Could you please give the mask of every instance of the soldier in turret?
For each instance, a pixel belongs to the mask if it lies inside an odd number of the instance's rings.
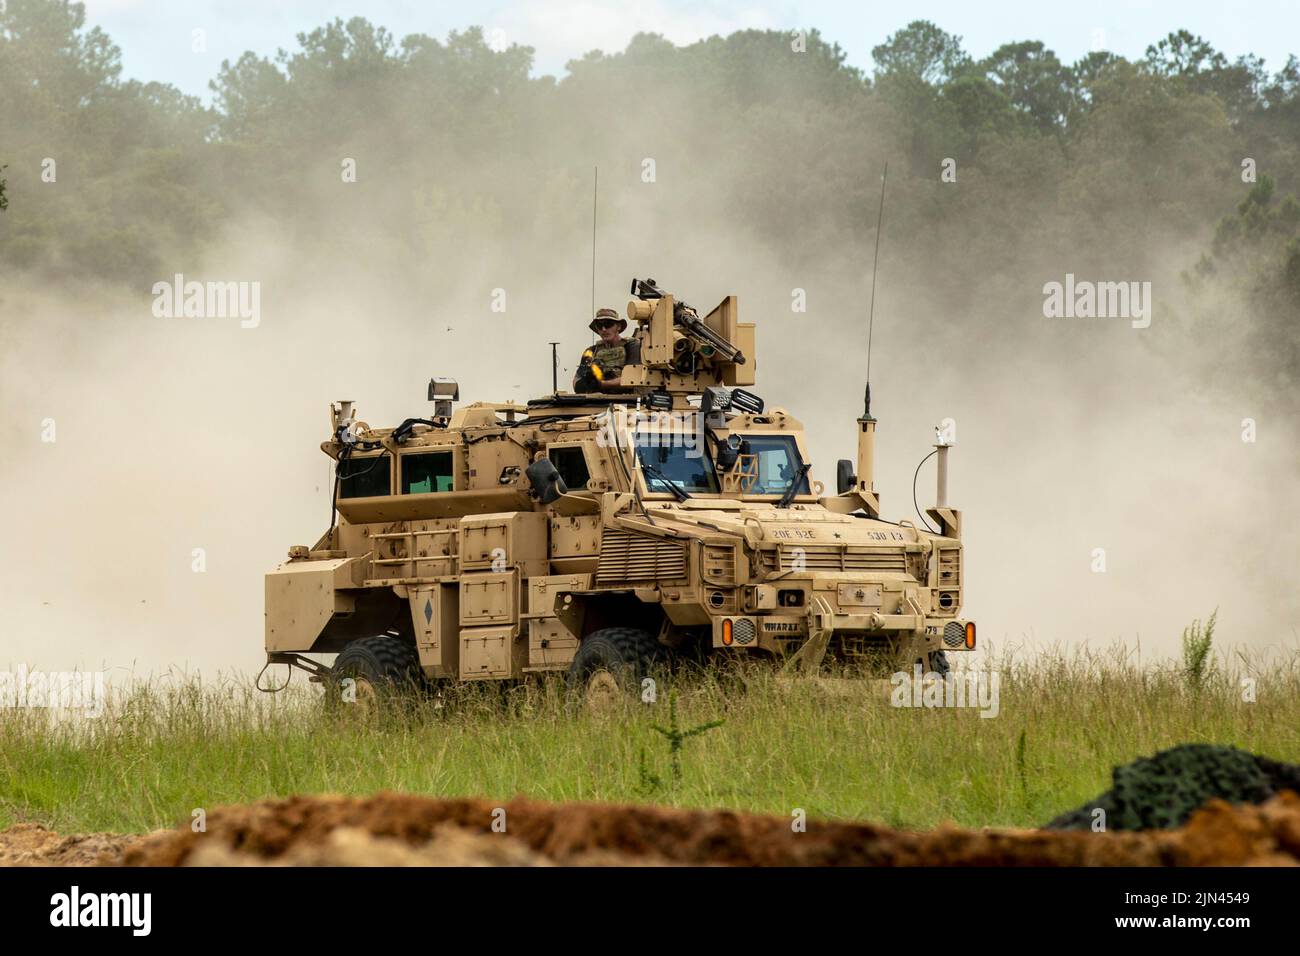
[[[609,308],[600,308],[589,326],[601,340],[584,351],[573,384],[574,391],[578,393],[596,392],[621,388],[621,375],[623,368],[628,362],[627,349],[629,342],[621,336],[627,327],[627,320],[620,317],[616,311]]]

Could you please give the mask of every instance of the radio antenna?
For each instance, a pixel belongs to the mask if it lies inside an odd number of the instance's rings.
[[[598,166],[594,166],[593,171],[593,206],[592,229],[592,257],[591,280],[591,309],[589,314],[594,317],[595,311],[596,259],[597,202],[598,190]]]
[[[869,319],[867,357],[867,381],[865,399],[865,416],[870,419],[870,376],[873,326],[874,322],[874,305],[876,289],[881,232],[887,175],[887,161],[882,174],[881,186],[876,235]]]

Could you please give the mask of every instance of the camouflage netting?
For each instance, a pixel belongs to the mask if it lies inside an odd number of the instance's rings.
[[[1127,831],[1176,828],[1184,824],[1194,811],[1216,797],[1233,804],[1259,804],[1286,789],[1300,794],[1300,766],[1281,763],[1231,747],[1202,744],[1183,744],[1112,770],[1113,788],[1082,807],[1051,820],[1045,829],[1068,830],[1091,830],[1096,808],[1105,811],[1105,829]]]

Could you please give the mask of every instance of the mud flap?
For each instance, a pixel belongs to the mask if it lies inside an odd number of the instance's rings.
[[[813,600],[809,615],[809,637],[799,649],[786,661],[781,671],[782,676],[791,676],[798,674],[809,676],[817,674],[829,646],[829,641],[834,629],[834,612],[824,598],[817,596]]]

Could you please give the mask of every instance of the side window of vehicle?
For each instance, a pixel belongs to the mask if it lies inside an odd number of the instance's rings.
[[[348,458],[339,467],[339,498],[343,499],[385,496],[390,495],[390,470],[391,456],[385,453],[378,456]]]
[[[579,447],[553,447],[548,449],[547,456],[555,467],[569,491],[585,491],[591,477],[583,449]]]
[[[420,454],[409,454],[401,456],[401,494],[419,494],[451,491],[454,487],[453,455],[451,451]]]

